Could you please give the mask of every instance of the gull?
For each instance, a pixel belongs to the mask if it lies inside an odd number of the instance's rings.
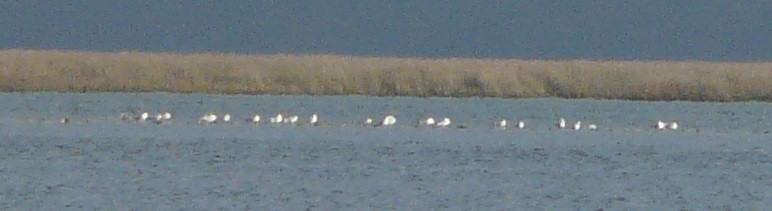
[[[168,118],[165,118],[165,113],[157,113],[153,119],[152,118],[152,123],[159,124],[164,123],[162,122]]]
[[[217,119],[217,117],[216,115],[212,113],[208,113],[200,118],[198,122],[199,124],[204,123],[208,124],[211,123],[215,123]]]
[[[283,122],[283,118],[281,114],[277,114],[276,116],[270,118],[270,122],[273,123],[281,123]]]
[[[576,130],[580,130],[581,128],[581,121],[577,121],[574,125],[574,128],[572,129]]]
[[[558,124],[557,123],[558,128],[563,129],[566,127],[566,122],[564,118],[560,118],[560,120]]]
[[[120,115],[120,119],[126,121],[141,121],[143,122],[149,120],[151,118],[148,112],[144,112],[138,116],[134,116],[134,114],[130,113],[121,113]]]
[[[138,120],[142,121],[146,121],[149,117],[149,116],[148,112],[145,112],[141,114]]]
[[[428,117],[425,121],[426,125],[433,125],[435,124],[435,120],[431,117]]]
[[[226,113],[223,117],[223,121],[226,122],[230,122],[231,118],[231,115],[228,113]]]
[[[284,123],[288,123],[292,124],[296,123],[299,118],[297,115],[293,115],[287,118],[284,118]]]
[[[308,122],[310,123],[308,124],[315,125],[316,125],[318,121],[318,115],[315,113],[311,115]]]
[[[66,124],[70,122],[70,121],[69,119],[65,117],[65,118],[60,119],[59,123],[60,122],[62,124]]]
[[[662,130],[666,129],[667,125],[668,124],[660,120],[658,120],[656,127],[658,130]]]
[[[525,125],[524,121],[521,120],[517,122],[517,128],[520,129],[524,129]]]
[[[589,124],[588,127],[589,130],[593,130],[593,131],[597,130],[597,126],[594,124]]]
[[[429,118],[424,119],[419,122],[420,125],[423,125],[430,126],[435,124],[435,120],[431,117],[427,117]]]
[[[159,113],[158,114],[154,114],[156,115],[151,119],[145,118],[152,121],[152,123],[159,124],[161,124],[163,120],[163,114]]]
[[[164,112],[163,115],[163,119],[165,120],[169,120],[173,117],[172,116],[170,112]]]
[[[670,122],[668,127],[670,127],[668,128],[672,130],[676,130],[678,129],[678,125],[677,121],[673,121],[671,122]]]
[[[252,123],[258,124],[260,120],[260,115],[258,114],[256,114],[251,120]]]
[[[373,121],[370,117],[367,117],[364,122],[364,124],[369,125],[371,125]]]
[[[501,120],[494,125],[498,127],[501,128],[506,128],[507,124],[507,120],[505,119],[503,119]]]
[[[439,127],[446,127],[450,125],[451,124],[451,120],[447,117],[444,118],[444,119],[436,124]]]
[[[383,126],[395,125],[397,120],[395,116],[391,115],[387,115],[383,120],[381,124]]]

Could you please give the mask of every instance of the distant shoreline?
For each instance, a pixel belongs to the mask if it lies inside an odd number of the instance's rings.
[[[451,58],[447,59],[428,59],[344,56],[330,55],[245,55],[208,53],[194,54],[128,52],[98,52],[12,49],[0,51],[0,92],[154,92],[232,94],[411,96],[434,97],[483,97],[516,98],[548,97],[672,101],[772,101],[772,62],[736,63],[653,61],[526,60],[476,59]]]

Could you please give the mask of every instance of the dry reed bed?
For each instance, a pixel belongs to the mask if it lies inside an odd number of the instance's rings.
[[[367,95],[446,96],[464,97],[473,96],[514,98],[525,97],[550,97],[649,100],[734,101],[772,101],[772,63],[732,63],[644,61],[542,61],[475,59],[432,59],[357,57],[326,55],[255,55],[119,52],[113,53],[36,50],[0,50],[0,91],[117,92],[163,92],[245,94],[289,94],[334,95],[361,94]]]

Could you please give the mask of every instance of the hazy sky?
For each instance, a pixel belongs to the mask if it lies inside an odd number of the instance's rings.
[[[412,57],[453,57],[551,59],[697,60],[725,61],[772,61],[772,2],[764,0],[717,0],[555,1],[481,1],[461,0],[411,1],[341,0],[319,1],[198,1],[190,0],[168,1],[105,1],[101,0],[59,1],[20,0],[0,2],[0,48],[65,49],[111,51],[125,50],[150,51],[261,53],[290,53],[294,54],[325,53],[355,55]]]

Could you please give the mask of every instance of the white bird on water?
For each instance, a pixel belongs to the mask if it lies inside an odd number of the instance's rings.
[[[435,120],[431,117],[428,117],[428,118],[421,120],[419,124],[429,126],[431,126],[435,124]]]
[[[656,127],[658,130],[662,130],[666,129],[667,125],[668,124],[660,120],[658,120]]]
[[[163,118],[162,119],[166,120],[170,120],[172,117],[171,113],[169,112],[164,112],[162,115]]]
[[[259,114],[256,114],[251,120],[252,123],[258,124],[260,122],[261,118]]]
[[[520,129],[524,129],[525,125],[524,121],[521,120],[517,122],[517,128]]]
[[[281,123],[283,122],[283,118],[282,114],[278,114],[275,116],[270,118],[270,122],[273,123]]]
[[[310,125],[317,125],[318,121],[318,115],[315,113],[311,115],[308,122],[309,122]]]
[[[505,119],[503,119],[501,120],[494,125],[498,127],[501,128],[506,128],[507,124],[507,120]]]
[[[559,129],[564,129],[566,126],[566,122],[564,118],[560,118],[559,123],[557,125]]]
[[[299,118],[297,115],[293,115],[289,117],[284,119],[284,123],[293,124],[297,122]]]
[[[366,125],[370,125],[374,122],[373,121],[370,117],[368,117],[364,120],[364,124]]]
[[[577,121],[574,125],[574,128],[572,129],[576,130],[580,130],[581,128],[581,121]]]
[[[139,118],[140,121],[148,121],[146,120],[150,117],[149,116],[148,112],[145,112],[141,114]]]
[[[668,127],[670,127],[668,128],[672,130],[676,130],[678,129],[678,125],[677,121],[673,121],[671,122],[670,122]]]
[[[444,119],[436,124],[439,127],[445,127],[449,126],[452,122],[451,121],[448,117],[445,117]]]
[[[593,124],[589,124],[588,127],[588,129],[593,131],[597,130],[597,125]]]
[[[381,124],[383,126],[388,126],[396,124],[397,120],[395,116],[391,115],[387,115],[383,120]]]
[[[223,117],[223,121],[226,122],[230,122],[231,120],[231,115],[228,113],[226,113]]]
[[[208,124],[211,123],[215,123],[217,119],[217,117],[216,115],[212,113],[208,113],[200,118],[198,122],[199,124],[204,123]]]

